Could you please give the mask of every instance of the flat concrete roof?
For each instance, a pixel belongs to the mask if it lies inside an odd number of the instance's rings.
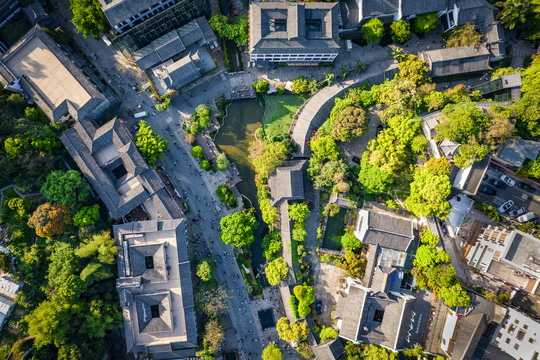
[[[25,43],[25,46],[21,46],[18,51],[7,59],[6,64],[11,71],[18,75],[25,75],[27,79],[36,85],[40,90],[43,95],[54,107],[58,107],[65,99],[69,100],[80,108],[86,104],[91,98],[91,96],[60,60],[55,55],[39,37],[35,36]]]

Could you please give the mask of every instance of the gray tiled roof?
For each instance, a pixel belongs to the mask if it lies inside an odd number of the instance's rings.
[[[167,277],[165,259],[163,244],[145,244],[147,245],[130,246],[130,257],[132,272],[133,276],[137,277],[139,276],[143,279],[150,282],[160,282],[165,281]],[[146,257],[153,257],[153,268],[147,268],[146,263]]]
[[[202,42],[205,43],[216,40],[216,37],[209,25],[207,20],[203,17],[199,17],[185,25],[166,34],[155,40],[151,43],[133,53],[134,59],[142,70],[146,70],[169,59],[181,56],[194,48],[191,45]]]
[[[345,354],[345,350],[342,343],[341,339],[337,338],[337,339],[328,340],[316,346],[312,347],[313,351],[315,355],[316,359],[332,360],[336,360],[341,358]]]
[[[484,0],[457,0],[456,4],[459,10],[457,21],[457,25],[460,26],[464,25],[468,23],[473,23],[477,25],[483,25],[494,22],[494,14],[497,9],[486,1]]]
[[[340,332],[339,331],[340,336],[350,340],[356,340],[360,321],[360,317],[363,311],[367,293],[362,289],[355,286],[351,286],[347,295],[337,304],[336,317],[338,313],[342,320]]]
[[[368,229],[362,242],[367,244],[374,245],[401,251],[406,251],[414,237],[412,225],[412,221],[383,213],[381,213],[370,211],[368,219]]]
[[[507,143],[504,148],[498,156],[502,160],[516,167],[521,167],[527,159],[532,160],[536,160],[540,152],[540,142],[527,140],[517,139],[510,139]]]
[[[264,2],[260,3],[252,3],[250,7],[250,52],[255,54],[296,53],[315,53],[319,54],[330,53],[337,53],[339,49],[338,20],[338,7],[336,3],[298,3],[276,2]],[[310,27],[306,28],[306,20],[321,20],[321,31],[310,31]],[[274,20],[283,20],[286,24],[286,30],[280,30]]]
[[[113,26],[148,8],[154,4],[159,2],[159,0],[112,0],[114,1],[106,0],[100,0],[102,6],[102,10],[109,21]]]
[[[401,7],[403,17],[407,17],[412,15],[416,15],[447,10],[448,10],[448,0],[403,0]]]
[[[99,106],[109,102],[105,98],[61,49],[57,44],[39,25],[35,25],[14,45],[4,54],[0,58],[0,62],[7,64],[12,57],[16,57],[20,51],[24,51],[26,45],[33,39],[37,37],[46,47],[46,51],[50,51],[84,90],[91,97],[80,108],[69,100],[72,94],[66,93],[65,96],[66,100],[57,106],[52,105],[45,93],[30,81],[30,77],[21,79],[21,85],[27,94],[52,121],[56,123],[66,115],[71,115],[75,120],[79,120],[88,116]],[[1,66],[0,76],[6,84],[12,81],[13,77]],[[40,74],[39,67],[36,67],[36,77],[50,75],[44,74]],[[16,72],[15,77],[20,77],[27,74],[17,74]]]
[[[169,89],[178,89],[184,86],[201,77],[201,71],[197,65],[195,61],[192,60],[190,56],[187,56],[175,62],[171,65],[167,66],[168,77],[163,80]]]
[[[424,61],[430,69],[430,73],[432,77],[451,76],[451,75],[462,74],[485,71],[490,69],[489,62],[490,53],[483,44],[477,48],[470,46],[465,46],[424,51],[419,53],[418,57]]]
[[[172,330],[172,321],[170,311],[171,304],[168,292],[163,293],[155,293],[140,295],[135,295],[134,300],[136,305],[139,331],[142,333],[157,333]],[[159,316],[156,317],[152,315],[151,306],[158,306],[159,312]]]
[[[118,119],[112,120],[100,128],[91,120],[84,119],[75,123],[72,129],[65,132],[59,137],[80,169],[107,207],[112,217],[117,219],[127,214],[150,198],[157,196],[161,199],[152,202],[165,204],[159,208],[161,217],[167,219],[179,217],[181,213],[175,208],[170,206],[171,202],[166,192],[159,192],[163,185],[153,170],[149,167],[136,147],[125,129]],[[116,152],[107,164],[100,165],[97,160],[96,155],[101,149],[108,150],[103,148],[112,145]],[[113,176],[111,166],[117,166],[116,164],[123,166],[127,173],[123,178],[117,179]],[[130,190],[121,194],[118,189],[123,186],[128,186]],[[112,148],[108,151],[112,154]]]
[[[273,206],[279,206],[283,200],[299,200],[304,199],[304,192],[303,181],[305,169],[307,164],[307,160],[303,159],[301,160],[294,160],[286,161],[280,166],[276,168],[275,172],[270,175],[268,179],[268,184],[271,195],[270,202]]]
[[[385,14],[397,13],[399,9],[400,0],[360,0],[362,4],[361,6],[362,10],[362,17],[373,17]]]

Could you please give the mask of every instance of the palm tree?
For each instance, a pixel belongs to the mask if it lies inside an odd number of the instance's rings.
[[[341,66],[339,70],[340,72],[341,79],[343,82],[346,78],[349,72],[345,66]]]
[[[355,69],[356,73],[359,73],[365,70],[366,68],[366,67],[362,62],[361,60],[357,60],[356,63]]]
[[[335,76],[333,73],[327,73],[323,82],[326,83],[326,86],[330,86],[332,83]]]
[[[501,12],[497,16],[504,25],[509,29],[513,29],[517,25],[526,23],[526,18],[530,8],[531,4],[531,0],[505,0],[507,1],[495,3],[497,6],[502,7]]]

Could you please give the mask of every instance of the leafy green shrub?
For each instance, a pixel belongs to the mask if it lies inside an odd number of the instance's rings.
[[[226,184],[224,184],[219,186],[216,190],[216,194],[220,200],[220,201],[226,205],[231,208],[235,208],[238,206],[237,203],[236,198],[231,188]]]
[[[191,153],[192,157],[197,158],[203,158],[204,156],[204,152],[202,148],[202,147],[198,146],[194,146],[191,150]]]
[[[392,31],[392,40],[397,43],[402,43],[408,40],[410,36],[410,23],[404,19],[400,19],[399,21],[394,21],[390,27]]]
[[[84,207],[76,213],[73,217],[73,224],[78,227],[83,227],[95,224],[95,223],[99,218],[99,204],[94,204],[96,205]]]
[[[291,311],[293,314],[297,319],[299,318],[298,309],[299,302],[297,298],[293,295],[290,295],[289,298],[289,304]]]
[[[375,43],[379,41],[379,39],[383,36],[384,30],[384,24],[377,18],[373,18],[367,22],[362,26],[361,30],[363,37],[366,42],[371,42]]]
[[[190,131],[191,134],[195,135],[204,129],[207,128],[210,123],[212,114],[212,110],[209,106],[205,104],[200,104],[202,105],[197,106],[196,111],[191,118]]]
[[[283,246],[281,239],[281,235],[280,231],[274,230],[264,236],[262,243],[263,255],[266,259],[270,260],[274,259],[275,255],[282,250]]]
[[[201,169],[205,170],[209,170],[211,167],[210,163],[205,159],[203,159],[201,160],[199,166],[200,164]]]
[[[413,31],[417,33],[424,33],[426,34],[432,31],[438,25],[438,20],[437,13],[428,13],[426,14],[422,14],[417,16],[414,21],[412,27]]]
[[[293,80],[292,85],[291,87],[294,93],[298,94],[303,93],[308,91],[308,80],[303,76],[299,76],[299,77]]]
[[[258,93],[265,93],[269,91],[270,86],[268,81],[261,79],[257,80],[259,81],[253,83],[252,86],[254,90]]]
[[[329,339],[335,339],[339,336],[338,335],[337,331],[330,327],[324,327],[323,325],[323,327],[320,331],[319,335],[321,340],[321,342],[323,342]]]
[[[230,164],[230,163],[227,157],[224,153],[220,153],[216,158],[216,165],[218,169],[218,170],[222,171],[227,170]]]

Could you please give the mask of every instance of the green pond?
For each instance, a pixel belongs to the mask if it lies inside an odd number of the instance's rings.
[[[242,177],[243,181],[237,184],[238,191],[249,199],[256,208],[256,216],[259,226],[254,232],[255,240],[251,247],[252,255],[252,264],[256,273],[265,260],[262,254],[261,242],[268,228],[262,220],[257,197],[257,190],[254,179],[255,173],[249,162],[249,145],[255,138],[255,131],[261,127],[264,111],[264,107],[258,102],[251,99],[233,101],[227,108],[227,113],[223,120],[223,125],[215,137],[214,142],[220,150],[226,153],[229,158],[237,167]]]
[[[322,247],[328,249],[340,251],[342,246],[340,240],[344,228],[345,222],[345,217],[348,210],[340,206],[339,212],[334,216],[328,218],[324,235],[322,243]]]

